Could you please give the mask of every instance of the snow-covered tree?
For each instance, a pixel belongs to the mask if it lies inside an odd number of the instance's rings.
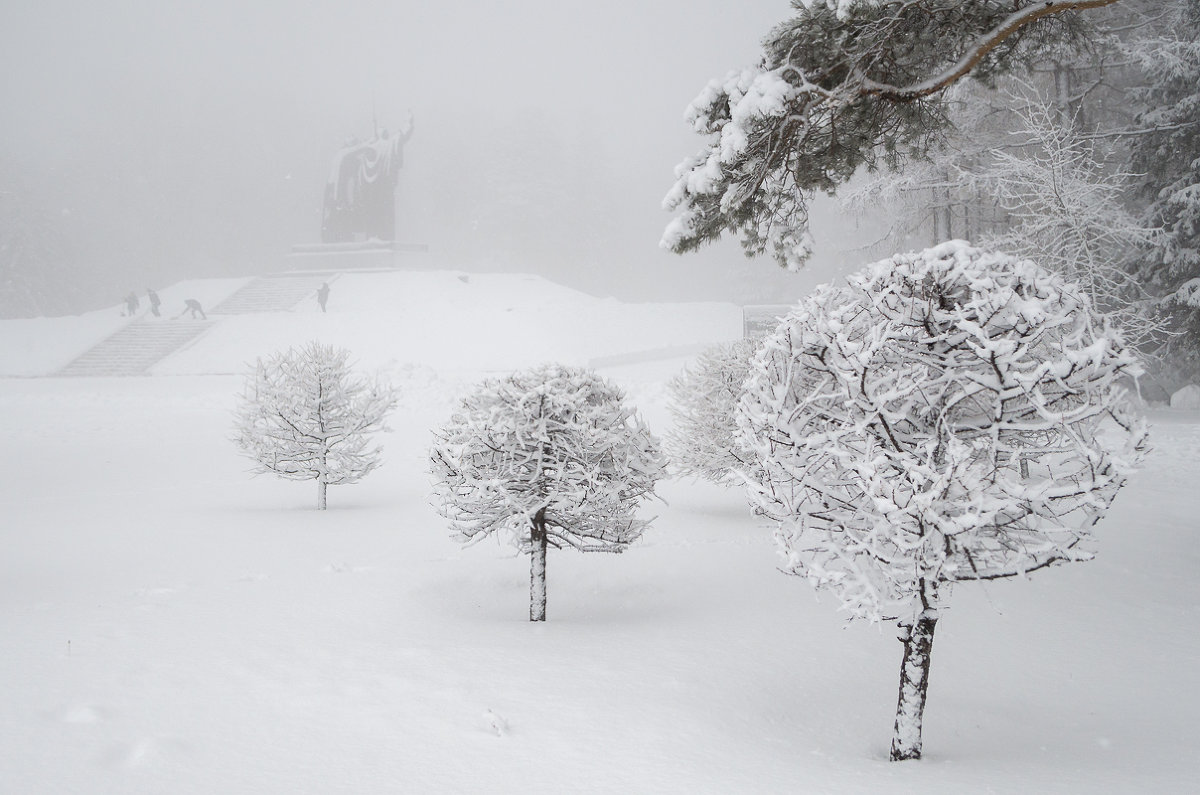
[[[739,340],[714,346],[701,353],[694,364],[668,381],[669,409],[674,419],[674,426],[665,438],[665,446],[672,468],[681,475],[698,477],[726,485],[742,484],[742,479],[735,473],[752,465],[753,456],[744,446],[737,432],[736,411],[742,396],[742,385],[748,374],[758,343],[753,340]]]
[[[1163,231],[1145,253],[1137,275],[1160,296],[1159,306],[1170,319],[1173,335],[1163,350],[1170,370],[1163,374],[1167,391],[1189,381],[1200,381],[1200,0],[1177,1],[1171,34],[1137,41],[1130,49],[1149,79],[1149,84],[1139,95],[1145,109],[1136,120],[1137,134],[1133,136],[1133,168],[1144,175],[1143,192],[1149,200],[1147,222]]]
[[[1140,223],[1123,205],[1123,195],[1128,193],[1132,175],[1108,168],[1094,141],[1080,135],[1073,125],[1061,121],[1057,109],[1027,86],[1025,96],[1017,102],[1017,132],[1025,144],[1019,151],[993,149],[989,165],[974,173],[958,168],[959,180],[977,184],[977,192],[992,195],[1009,216],[1006,230],[980,238],[982,246],[1037,260],[1040,265],[1079,285],[1088,295],[1094,308],[1105,313],[1118,325],[1127,344],[1137,347],[1158,337],[1162,326],[1152,309],[1150,298],[1131,271],[1135,253],[1153,239],[1153,230]]]
[[[676,168],[677,181],[663,202],[667,209],[681,211],[665,232],[661,245],[679,253],[690,251],[729,232],[739,238],[748,255],[771,251],[780,264],[798,269],[811,254],[807,206],[813,191],[831,192],[861,168],[896,167],[909,158],[924,158],[948,125],[944,91],[969,73],[987,82],[1006,72],[1023,69],[1064,39],[1083,39],[1086,21],[1076,11],[1110,5],[1118,0],[831,0],[793,0],[794,16],[766,37],[762,63],[711,82],[690,107],[686,116],[696,132],[708,138],[705,149]]]
[[[467,544],[497,533],[506,533],[519,549],[531,555],[531,621],[546,620],[546,556],[548,547],[570,547],[583,551],[620,552],[641,536],[649,521],[634,516],[639,503],[651,496],[666,467],[657,441],[617,387],[589,370],[548,363],[507,377],[483,381],[463,398],[447,423],[437,431],[429,456],[437,510],[450,521],[453,537]]]
[[[904,650],[891,759],[918,759],[934,629],[953,582],[1020,577],[1060,563],[1089,559],[1090,528],[1104,513],[1146,444],[1142,422],[1130,416],[1120,379],[1138,368],[1116,332],[1093,312],[1085,290],[1030,262],[952,241],[916,254],[896,255],[849,277],[847,287],[824,286],[802,302],[764,342],[745,387],[739,422],[766,475],[749,489],[755,506],[779,523],[777,535],[790,572],[834,593],[851,618],[898,621]]]
[[[379,465],[382,447],[372,444],[371,434],[387,430],[384,420],[396,403],[395,391],[378,377],[369,377],[353,373],[348,350],[311,342],[302,348],[276,353],[265,360],[259,359],[245,381],[236,412],[235,441],[243,453],[255,461],[257,473],[272,473],[291,480],[316,480],[318,485],[317,509],[327,509],[326,486],[356,483]]]

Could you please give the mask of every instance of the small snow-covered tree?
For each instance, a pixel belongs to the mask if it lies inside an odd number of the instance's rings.
[[[891,759],[918,759],[934,629],[953,582],[1018,577],[1060,563],[1089,559],[1090,528],[1104,513],[1146,444],[1142,423],[1129,415],[1120,379],[1138,367],[1114,330],[1093,312],[1086,291],[1033,263],[952,241],[917,254],[897,255],[848,278],[848,287],[821,287],[792,312],[764,343],[746,385],[740,416],[743,432],[766,474],[750,488],[752,502],[778,523],[777,538],[788,560],[787,570],[836,595],[851,618],[898,621],[904,650]]]
[[[570,547],[583,551],[620,552],[641,536],[649,521],[635,517],[637,506],[652,493],[665,468],[659,444],[633,409],[625,405],[622,390],[591,371],[550,363],[498,379],[485,380],[464,397],[448,422],[437,432],[429,455],[437,509],[451,524],[453,537],[467,544],[500,532],[509,534],[518,549],[531,555],[531,621],[546,620],[546,556],[548,547]]]
[[[396,402],[395,391],[381,380],[352,373],[348,350],[313,342],[298,350],[292,349],[258,360],[252,372],[248,373],[236,413],[235,441],[244,454],[257,462],[256,471],[295,480],[316,480],[318,485],[317,509],[326,510],[326,486],[355,483],[379,465],[382,447],[371,445],[371,433],[386,430],[385,418]]]
[[[748,374],[758,343],[753,340],[739,340],[713,346],[702,352],[694,364],[668,381],[669,409],[676,422],[664,441],[671,467],[680,475],[693,476],[727,485],[741,484],[742,480],[734,472],[750,466],[754,456],[745,447],[737,432],[736,410],[742,396],[742,385]]]

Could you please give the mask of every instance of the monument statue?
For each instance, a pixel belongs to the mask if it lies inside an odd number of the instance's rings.
[[[368,142],[350,141],[336,153],[325,189],[321,237],[323,243],[365,242],[374,239],[385,241],[395,241],[395,192],[403,159],[403,146],[412,135],[413,125],[411,116],[402,129],[393,135],[386,130]]]

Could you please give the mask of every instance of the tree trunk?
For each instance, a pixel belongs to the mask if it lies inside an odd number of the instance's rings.
[[[531,553],[530,622],[546,621],[547,592],[546,581],[546,560],[548,545],[544,516],[544,508],[538,512],[532,522],[531,535],[532,548]]]
[[[921,758],[922,748],[922,723],[927,691],[932,643],[937,620],[937,612],[927,608],[921,613],[913,626],[902,626],[903,632],[901,638],[904,648],[900,679],[899,696],[890,759],[896,761]]]
[[[327,503],[326,498],[327,481],[325,480],[328,475],[327,461],[329,452],[328,440],[323,438],[319,452],[318,482],[318,510],[326,510]],[[318,417],[318,426],[323,436],[325,432],[325,425],[323,417]],[[318,394],[318,406],[322,405],[320,397],[324,394],[322,389]]]

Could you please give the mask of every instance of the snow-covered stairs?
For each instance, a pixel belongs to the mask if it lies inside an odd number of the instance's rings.
[[[323,282],[332,281],[333,275],[324,272],[314,273],[287,273],[255,278],[210,310],[211,314],[240,314],[288,311],[294,308],[303,298],[310,297],[315,302],[314,294]]]
[[[68,377],[109,376],[129,376],[143,374],[156,363],[199,337],[212,325],[214,321],[180,320],[137,320],[128,324],[69,363],[54,375]]]

